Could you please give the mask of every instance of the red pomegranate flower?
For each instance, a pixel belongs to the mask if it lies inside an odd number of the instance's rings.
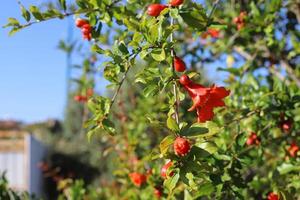
[[[144,183],[145,183],[147,178],[146,177],[144,174],[136,173],[138,172],[132,172],[134,173],[130,173],[129,176],[132,182],[135,186],[139,187]]]
[[[272,192],[270,194],[269,192],[268,199],[269,200],[279,200],[279,197],[276,193]]]
[[[196,110],[197,112],[198,118],[198,122],[205,122],[213,119],[214,115],[213,109],[216,107],[221,107],[225,106],[225,104],[223,100],[223,98],[227,97],[230,93],[230,91],[225,89],[224,87],[218,87],[214,85],[208,88],[205,87],[199,84],[192,82],[187,75],[182,75],[180,79],[180,82],[183,86],[188,92],[193,102],[193,106],[187,111],[191,111]]]
[[[204,39],[205,39],[209,36],[211,36],[213,38],[219,38],[220,31],[216,29],[212,28],[210,28],[200,36]]]
[[[172,161],[170,161],[166,163],[161,169],[161,177],[165,179],[167,178],[167,173],[169,169],[173,164]],[[168,176],[173,176],[174,172],[173,171],[169,173]]]
[[[174,65],[175,71],[180,72],[182,72],[186,70],[186,65],[184,61],[180,58],[176,56],[174,59]]]
[[[188,140],[184,138],[180,137],[177,137],[175,141],[174,142],[174,149],[175,153],[179,156],[183,156],[187,155],[187,154],[190,150],[190,144]]]
[[[288,151],[291,157],[296,157],[297,155],[298,150],[299,152],[299,146],[295,143],[297,142],[293,142],[288,149]]]

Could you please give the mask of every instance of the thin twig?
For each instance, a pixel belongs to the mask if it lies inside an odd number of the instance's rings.
[[[175,99],[174,112],[175,110],[175,119],[177,124],[179,124],[179,113],[178,115],[179,111],[178,111],[179,106],[179,102],[178,98],[177,89],[176,80],[174,80],[173,89],[173,91]],[[175,53],[174,48],[171,48],[171,49],[172,64],[171,64],[173,75],[175,72],[174,65],[174,61]],[[174,19],[175,18],[171,17],[170,24],[172,27],[174,24]],[[173,43],[173,31],[170,36],[170,42]]]
[[[50,17],[40,20],[29,22],[27,24],[19,25],[19,28],[22,29],[30,26],[35,24],[50,20],[58,18],[63,18],[75,15],[92,13],[100,10],[98,9],[100,8],[97,8],[93,9],[89,9],[72,12],[70,12],[60,13]],[[116,0],[111,3],[111,4],[106,6],[106,10],[110,9],[113,5],[119,2],[120,2],[120,0]]]
[[[118,86],[111,100],[110,107],[109,105],[110,109],[111,109],[117,97],[124,82],[130,69],[132,66],[133,65],[129,64],[122,77],[122,78],[118,84]],[[129,61],[131,56],[132,56],[134,57],[130,59],[133,59],[138,55],[141,50],[140,48],[138,51],[130,55],[129,54],[127,65]]]
[[[216,0],[213,4],[212,8],[208,16],[207,26],[209,26],[210,25],[212,16],[218,4],[219,4],[220,0]]]

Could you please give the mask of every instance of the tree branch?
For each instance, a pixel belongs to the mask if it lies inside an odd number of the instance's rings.
[[[179,124],[179,103],[177,91],[177,87],[176,80],[174,80],[173,89],[173,91],[175,99],[174,112],[175,110],[175,119],[177,124]],[[175,53],[173,48],[171,49],[172,65],[171,63],[172,72],[175,73],[174,65],[174,61]],[[173,43],[173,31],[170,36],[170,42]],[[173,26],[174,22],[174,18],[171,17],[171,20],[170,25]]]

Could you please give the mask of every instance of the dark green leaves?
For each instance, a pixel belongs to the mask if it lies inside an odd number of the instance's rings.
[[[203,31],[206,27],[208,19],[203,8],[198,4],[193,3],[189,9],[181,12],[180,15],[183,19],[186,24],[190,27],[198,31]]]
[[[30,21],[31,17],[31,15],[29,11],[27,10],[26,9],[23,5],[20,5],[21,10],[23,18],[28,22]]]
[[[66,0],[59,0],[59,3],[63,10],[66,10],[67,8],[66,4]]]
[[[96,133],[101,132],[99,131],[104,130],[110,134],[115,134],[115,130],[114,125],[108,118],[108,115],[110,111],[111,106],[111,102],[110,99],[99,96],[95,96],[95,97],[89,100],[88,103],[88,107],[92,114],[93,114],[93,118],[91,118],[85,123],[85,127],[90,129],[89,130],[87,134],[88,140]]]
[[[194,124],[188,128],[183,129],[180,134],[181,135],[189,137],[198,136],[209,132],[209,131],[206,127],[202,127],[202,125],[200,124],[196,123]]]

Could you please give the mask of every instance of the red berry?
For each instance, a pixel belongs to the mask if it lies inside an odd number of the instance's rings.
[[[83,25],[88,24],[88,22],[86,20],[78,18],[79,19],[76,19],[75,23],[77,27],[81,28]]]
[[[184,61],[180,58],[176,56],[174,59],[174,67],[177,72],[182,72],[186,70],[186,66]]]
[[[162,4],[152,4],[148,7],[147,12],[147,14],[150,16],[156,17],[160,15],[161,11],[163,11],[166,7],[167,9],[167,6]]]
[[[180,78],[180,83],[185,86],[186,85],[188,85],[191,81],[187,75],[182,75]]]
[[[179,6],[185,1],[183,0],[171,0],[170,3],[171,6]]]
[[[267,200],[279,200],[279,197],[276,193],[272,192],[270,193],[269,194],[267,198],[269,199]]]
[[[85,34],[84,33],[83,38],[88,40],[89,41],[92,39],[92,35],[90,34]]]
[[[155,187],[154,190],[154,195],[158,198],[162,197],[162,193],[163,195],[161,188],[159,187]]]
[[[166,177],[167,179],[167,173],[169,169],[173,164],[171,161],[167,162],[161,169],[161,177],[165,179]],[[174,174],[173,170],[171,173],[170,171],[168,175],[170,176],[173,176]]]
[[[288,151],[291,157],[296,157],[297,155],[298,150],[299,152],[299,146],[296,146],[298,145],[294,142],[293,142],[288,149]]]
[[[190,150],[190,144],[188,140],[184,138],[181,137],[177,137],[175,141],[173,147],[174,145],[174,150],[177,155],[179,156],[183,156],[187,155],[187,154]]]
[[[74,101],[80,102],[82,98],[81,99],[81,95],[75,95],[74,97]]]
[[[292,124],[293,124],[291,120],[286,120],[282,121],[280,125],[281,125],[281,129],[286,133],[290,132],[291,128],[292,128]]]
[[[241,22],[239,17],[235,17],[233,20],[234,23],[237,24]]]
[[[246,142],[247,145],[249,146],[253,144],[254,142],[252,138],[250,137],[249,137]]]
[[[91,24],[86,24],[81,27],[82,31],[91,32],[92,28],[90,25]]]
[[[256,133],[252,132],[250,136],[248,138],[246,142],[247,145],[249,146],[254,145],[252,144],[259,145],[260,144],[260,140],[257,135]]]
[[[145,183],[147,178],[146,177],[144,174],[136,173],[138,172],[132,172],[134,173],[130,173],[129,176],[132,182],[135,186],[139,187],[144,183]]]

